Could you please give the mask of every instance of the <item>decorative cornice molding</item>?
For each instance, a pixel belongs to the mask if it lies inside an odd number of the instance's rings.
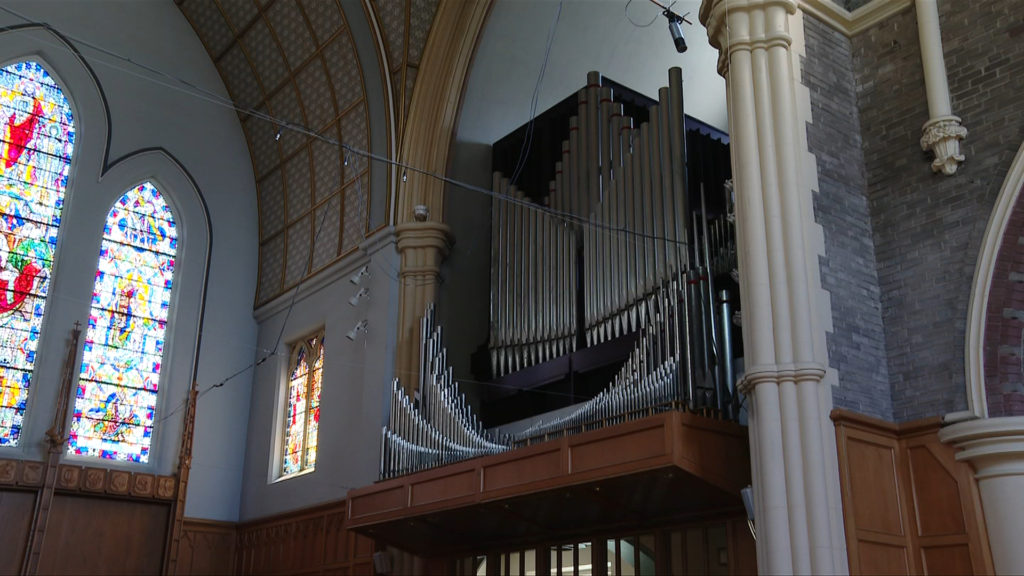
[[[913,5],[913,0],[874,0],[850,12],[838,5],[832,0],[799,0],[799,7],[805,14],[809,14],[847,36],[851,37],[861,33],[874,25],[908,9]]]
[[[794,14],[798,7],[796,0],[704,0],[699,11],[700,22],[706,27],[710,44],[719,51],[718,64],[718,71],[721,76],[728,77],[730,57],[736,52],[781,46],[788,49],[792,43],[792,38],[785,26],[778,26],[779,13]],[[741,15],[756,11],[761,18],[753,19]],[[751,25],[753,21],[761,24]]]
[[[177,478],[173,476],[87,466],[60,464],[57,471],[56,489],[61,492],[74,492],[107,494],[117,496],[140,498],[146,500],[172,500],[176,494]],[[23,488],[40,489],[43,484],[44,463],[30,460],[0,459],[0,487],[6,486]]]

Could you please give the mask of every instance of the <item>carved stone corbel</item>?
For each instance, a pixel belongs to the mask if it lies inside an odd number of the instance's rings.
[[[967,131],[961,124],[961,118],[950,115],[931,119],[923,125],[920,143],[923,151],[932,151],[934,158],[931,165],[933,172],[949,176],[956,172],[960,162],[965,161],[965,156],[961,154],[959,142],[967,137]]]

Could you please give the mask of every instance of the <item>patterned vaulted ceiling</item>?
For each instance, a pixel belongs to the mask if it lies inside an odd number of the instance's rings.
[[[370,26],[367,20],[348,22],[338,0],[176,0],[180,8],[207,49],[237,107],[250,152],[257,185],[260,236],[259,257],[260,267],[256,305],[265,303],[354,250],[368,231],[368,196],[371,186],[367,162],[362,157],[351,155],[346,166],[343,152],[332,144],[289,130],[280,127],[244,112],[251,109],[291,124],[301,125],[357,149],[369,150],[369,119],[366,84],[351,26]],[[373,60],[384,62],[397,109],[391,112],[400,137],[417,70],[438,0],[373,0],[363,6],[366,18],[376,18],[386,52]]]

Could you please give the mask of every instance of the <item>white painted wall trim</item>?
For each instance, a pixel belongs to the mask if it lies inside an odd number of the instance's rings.
[[[850,12],[831,0],[799,0],[799,7],[804,13],[812,15],[823,22],[847,36],[852,37],[885,20],[892,16],[910,8],[913,4],[913,0],[874,0]]]
[[[1024,143],[1022,143],[1005,179],[987,225],[973,280],[969,306],[965,350],[966,385],[969,411],[981,418],[988,418],[988,413],[985,389],[983,348],[989,295],[995,264],[1006,228],[1024,182]]]

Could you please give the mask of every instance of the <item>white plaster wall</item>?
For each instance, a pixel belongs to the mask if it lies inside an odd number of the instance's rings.
[[[280,347],[256,371],[253,387],[240,520],[248,520],[342,499],[349,489],[370,484],[378,477],[381,428],[394,370],[398,299],[398,257],[391,228],[385,228],[363,243],[359,251],[300,286],[297,296],[289,292],[258,310],[259,325],[258,348],[271,352],[280,337]],[[285,403],[284,396],[292,343],[324,327],[325,345],[317,461],[313,471],[281,479],[279,473]],[[368,330],[351,341],[345,336],[362,319],[368,320]],[[369,289],[369,298],[352,307],[349,301],[363,286]],[[349,280],[364,265],[370,274],[357,286]]]
[[[680,66],[683,72],[685,109],[688,114],[723,130],[727,130],[725,82],[717,73],[717,51],[708,44],[707,32],[696,19],[700,0],[682,0],[675,3],[672,10],[679,14],[691,13],[687,18],[695,25],[682,25],[689,49],[683,55],[676,52],[667,28],[667,21],[649,1],[635,0],[629,5],[629,17],[639,25],[658,18],[647,28],[636,27],[626,19],[626,0],[566,0],[561,12],[539,96],[537,112],[542,112],[586,84],[586,72],[595,70],[624,85],[656,99],[658,88],[668,84],[668,67]],[[549,30],[558,6],[555,0],[496,0],[486,23],[468,78],[456,140],[491,144],[528,120],[531,99],[544,57]]]
[[[169,1],[48,2],[8,2],[3,5],[33,20],[46,22],[78,49],[94,76],[80,64],[64,44],[48,33],[6,32],[0,46],[2,61],[35,53],[54,68],[74,101],[79,138],[76,148],[60,240],[23,443],[18,449],[0,451],[0,457],[41,457],[40,437],[51,419],[67,332],[75,320],[86,321],[101,231],[96,230],[112,201],[130,186],[151,177],[167,196],[184,228],[157,416],[159,421],[183,400],[192,376],[207,241],[212,241],[209,281],[198,366],[198,383],[203,389],[252,363],[256,327],[251,313],[257,266],[256,196],[250,159],[235,112],[166,85],[169,81],[85,46],[89,42],[220,95],[227,96],[216,70],[179,10]],[[192,517],[237,520],[251,379],[245,374],[199,400],[192,473],[185,514]],[[162,421],[155,435],[151,463],[124,467],[165,474],[176,470],[182,412]],[[20,17],[0,11],[0,25],[24,24]],[[212,238],[207,238],[203,199],[209,212]],[[89,464],[117,466],[97,459]]]

